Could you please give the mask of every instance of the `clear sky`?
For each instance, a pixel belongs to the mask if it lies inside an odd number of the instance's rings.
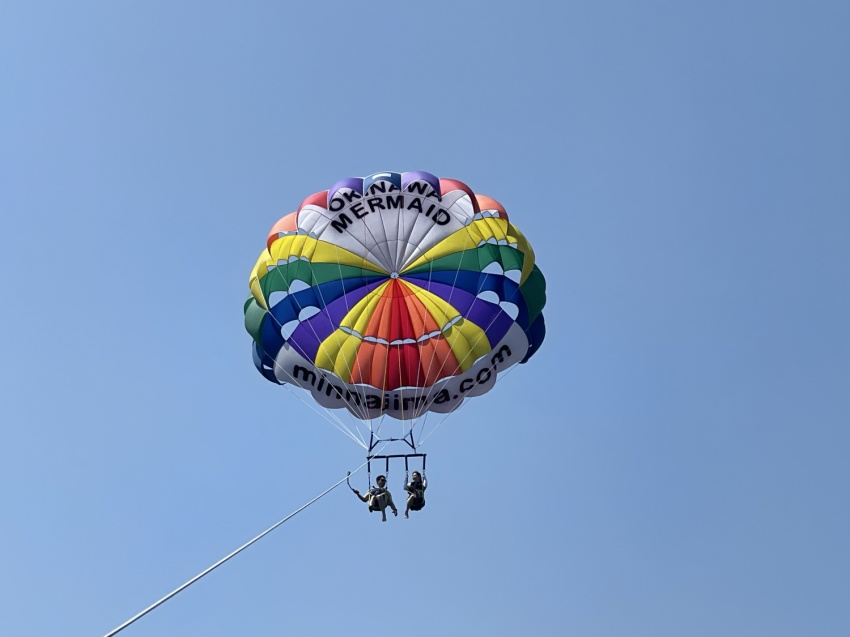
[[[423,170],[462,181],[501,202],[532,243],[548,283],[547,340],[534,359],[447,420],[425,444],[431,487],[424,512],[382,524],[343,486],[122,633],[122,637],[322,635],[782,636],[850,634],[850,430],[850,37],[850,6],[845,2],[303,2],[10,2],[0,5],[0,606],[0,635],[17,636],[101,636],[330,486],[363,461],[363,450],[254,369],[241,313],[249,274],[272,223],[339,179],[387,170]],[[389,484],[398,494],[402,476],[396,471]]]

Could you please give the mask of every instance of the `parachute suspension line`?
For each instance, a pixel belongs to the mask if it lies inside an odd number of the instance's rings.
[[[423,383],[421,388],[414,392],[414,405],[418,406],[420,401],[427,393],[432,388],[426,387],[426,383]],[[425,411],[424,417],[421,421],[417,420],[411,428],[411,434],[414,427],[421,422],[420,433],[419,431],[420,439],[424,432],[428,417],[431,412],[430,408]],[[433,352],[428,364],[428,368],[425,374],[425,379],[429,378],[436,358]],[[429,282],[433,275],[433,259],[429,259],[428,263],[429,271]],[[445,360],[443,360],[437,373],[439,378],[439,373],[445,365]]]
[[[304,400],[297,390],[294,390],[287,385],[284,385],[288,392],[329,423],[335,428],[361,446],[366,448],[365,442],[359,434],[357,436],[335,414],[324,408],[320,409],[316,407],[314,403]]]
[[[306,401],[297,391],[290,388],[288,384],[281,385],[292,395],[317,414],[345,435],[352,439],[356,443],[365,449],[367,446],[359,431],[355,434],[334,414],[327,409],[318,409],[314,403]],[[292,378],[292,376],[283,370],[286,375]],[[275,361],[275,367],[280,368]]]
[[[374,428],[372,424],[373,419],[369,417],[368,409],[364,404],[362,408],[362,413],[359,404],[356,409],[360,424],[364,421],[369,421],[369,425],[370,439],[374,433]],[[346,408],[348,415],[359,435],[360,433],[359,427],[354,414]],[[375,242],[377,245],[379,242],[367,225],[367,231]],[[347,296],[343,294],[345,301],[347,310],[346,314],[350,313],[351,308],[348,303]],[[361,364],[357,356],[355,354],[355,362],[356,360],[362,378],[363,376]],[[342,274],[341,263],[337,255],[336,257],[337,265],[341,276]],[[381,414],[378,427],[380,430],[380,425],[383,420],[384,414]],[[312,272],[313,269],[312,262],[308,262]],[[368,449],[368,448],[364,441],[363,447]],[[382,267],[380,263],[374,265]],[[317,240],[321,241],[322,240],[317,237]],[[361,434],[361,440],[363,439]],[[323,302],[324,304],[324,297]],[[315,329],[314,334],[315,336]]]
[[[468,400],[464,400],[457,408],[450,412],[443,414],[439,421],[434,425],[427,435],[423,435],[420,441],[419,446],[421,447],[445,421],[449,416],[456,413],[466,404],[467,404]]]
[[[348,479],[351,474],[359,471],[368,463],[364,463],[335,483],[320,494],[285,517],[264,531],[206,569],[139,613],[108,633],[103,637],[112,637],[136,621],[196,582],[209,573],[258,541],[329,493]]]
[[[349,431],[353,427],[365,447],[365,441],[359,427],[359,422],[348,408],[343,408],[352,426],[346,427]],[[357,408],[357,415],[361,420],[365,419],[368,415],[365,405],[361,408],[358,403]],[[323,307],[327,309],[328,305],[325,299],[320,285],[316,285],[315,287],[321,299]],[[350,311],[350,309],[345,288],[344,287],[342,296],[345,302],[347,310],[346,317]],[[331,381],[326,376],[321,369],[316,366],[316,370],[320,373],[325,382],[331,385]],[[341,280],[345,281],[342,275],[341,263],[337,255],[336,260],[340,274]],[[315,272],[312,261],[307,261],[315,281]],[[322,342],[312,325],[310,326],[317,341]],[[325,408],[328,413],[332,410]],[[317,242],[322,240],[317,237]],[[339,418],[335,414],[334,417]]]
[[[355,408],[356,414],[352,413],[349,409],[345,409],[349,419],[361,440],[363,448],[368,450],[369,448],[360,430],[360,426],[365,421],[369,421],[368,428],[371,437],[373,429],[368,409],[364,401],[362,408],[355,400]],[[356,351],[354,355],[354,360],[360,373],[360,378],[364,377],[362,365],[357,355]],[[339,259],[339,255],[335,252],[334,253],[336,260],[337,268],[340,274],[340,279],[343,280],[342,271],[342,264]],[[348,302],[348,297],[343,290],[343,298],[345,302],[346,312],[346,317],[351,311],[351,307]],[[311,272],[313,269],[313,263],[309,262]],[[318,341],[318,335],[316,335],[314,329],[314,334]],[[326,304],[322,296],[322,302]],[[322,240],[317,238],[318,242]]]
[[[419,444],[423,444],[445,421],[450,415],[456,413],[469,402],[468,398],[462,401],[460,405],[452,411],[445,414],[442,417],[427,435],[422,438]],[[481,333],[470,349],[471,354],[477,345],[486,334],[486,330],[492,326],[499,314],[496,314],[487,326],[481,330]],[[494,382],[494,386],[508,374],[515,369],[517,365],[515,364],[500,374],[496,373],[496,378]],[[460,261],[455,274],[454,283],[452,287],[452,294],[456,286],[457,279],[460,269]],[[423,429],[420,435],[424,435],[424,424]],[[463,361],[458,361],[459,365]]]
[[[458,263],[449,295],[449,298],[445,300],[447,304],[452,307],[451,302],[454,291],[456,288],[457,281],[462,264],[462,260],[458,260]],[[444,359],[440,362],[440,366],[437,372],[437,376],[439,377],[446,363],[446,359]],[[468,224],[464,227],[467,240],[471,239],[471,235]],[[429,280],[433,273],[433,260],[429,260]],[[429,364],[429,374],[434,361],[433,356]],[[425,389],[423,388],[421,395],[425,395]],[[463,361],[457,361],[459,366]],[[464,245],[464,250],[467,248]]]
[[[423,442],[433,434],[439,426],[443,424],[448,417],[450,415],[458,411],[469,402],[468,398],[465,398],[458,407],[444,415],[428,435],[421,441]],[[470,352],[472,352],[478,344],[486,335],[486,330],[492,326],[498,316],[497,313],[487,326],[482,330],[480,335],[472,345]],[[496,373],[493,387],[494,386],[516,368],[517,364],[516,363],[500,374]]]
[[[378,247],[381,251],[381,255],[386,261],[387,266],[392,263],[392,256],[389,251],[388,246],[388,241],[386,241],[386,227],[384,224],[384,241],[380,241],[375,235],[368,225],[363,226],[373,242],[374,246]],[[367,253],[372,252],[363,242],[355,238],[364,248],[367,248]],[[386,265],[381,263],[375,264],[382,269],[386,269]],[[362,196],[365,198],[367,194],[364,189]],[[381,218],[382,224],[383,222],[383,218]]]
[[[328,305],[321,290],[321,285],[318,284],[313,287],[317,292],[321,300],[322,306],[326,309]],[[332,386],[331,381],[326,375],[322,369],[316,366],[316,369],[329,387]],[[322,342],[314,326],[310,323],[308,318],[307,324],[308,323],[313,333],[313,335],[320,344]],[[312,261],[308,258],[307,263],[310,270],[314,282],[316,280],[315,271]],[[333,416],[342,424],[341,418],[335,415]],[[341,272],[341,265],[337,257],[337,264]],[[343,297],[345,297],[345,289],[343,292]],[[316,241],[322,241],[318,237]],[[330,414],[330,409],[326,409]],[[355,424],[355,429],[358,429]],[[359,428],[358,433],[359,435]]]
[[[423,444],[445,421],[448,417],[450,415],[457,412],[470,401],[466,398],[456,409],[444,415],[428,434],[421,440],[420,444]],[[502,380],[518,366],[514,364],[502,373],[496,374],[496,378],[494,382],[494,386]],[[482,334],[473,345],[473,347],[470,351],[474,350],[474,348],[483,337],[487,330],[495,321],[496,317],[494,315],[494,318],[482,332]]]
[[[420,398],[424,397],[427,392],[430,388],[426,388],[426,382],[423,382],[421,389],[414,389],[414,410],[418,407]],[[434,362],[434,352],[432,352],[432,356],[428,363],[428,369],[426,370],[425,377],[427,380]],[[429,282],[433,274],[433,259],[429,259],[428,263],[429,265]],[[423,315],[423,322],[427,317]],[[423,314],[428,314],[426,309]],[[426,410],[426,415],[429,410]],[[424,256],[425,252],[421,254]]]
[[[369,438],[374,437],[380,439],[381,428],[386,417],[386,413],[382,413],[377,419],[377,427],[374,427],[373,424],[375,419],[370,420],[370,434],[373,434]],[[370,438],[370,446],[372,446],[372,441]]]
[[[450,415],[457,413],[461,409],[469,403],[468,399],[462,402],[457,408],[450,412],[445,414],[427,435],[420,441],[419,446],[423,445],[436,431]],[[506,371],[496,376],[494,386],[504,379],[508,375],[518,366],[514,365],[506,370]]]
[[[388,367],[389,363],[389,358],[391,347],[388,342],[385,348],[385,358],[384,363],[382,368],[383,370],[384,378],[382,381],[382,396],[387,396],[386,392],[383,388],[387,386],[386,378],[387,374],[386,371]],[[381,406],[381,420],[383,421],[384,415],[385,417],[384,401],[382,401]]]
[[[320,412],[311,406],[312,410],[321,415],[334,426],[360,445],[365,447],[365,443],[362,440],[362,435],[358,434],[360,438],[359,442],[357,437],[351,429],[337,416],[327,409],[324,409],[324,415]],[[292,379],[294,384],[295,380],[289,372],[279,366],[276,360],[274,362],[276,369],[281,369],[285,375]],[[269,311],[269,315],[278,327],[279,330],[282,326],[276,317]],[[285,280],[279,270],[276,267],[272,273],[282,278],[285,285]],[[314,273],[312,264],[308,258],[307,263],[312,273]],[[291,393],[296,394],[288,386],[284,385]],[[315,332],[315,328],[311,325],[314,335],[318,337]],[[329,381],[322,373],[322,378],[327,382]],[[299,400],[307,404],[300,396],[298,396]],[[314,281],[316,276],[313,276]]]
[[[426,423],[432,411],[426,411],[424,417],[421,421],[417,421],[411,428],[411,437],[413,433],[413,429],[417,424],[421,424],[419,431],[419,442],[414,442],[414,450],[426,442],[433,434],[446,420],[450,416],[456,413],[470,401],[466,398],[461,404],[451,411],[442,415],[439,420],[425,436]],[[497,384],[517,367],[513,365],[506,370],[496,375],[494,386]],[[480,341],[486,331],[495,321],[495,317],[487,326],[472,346],[473,351]],[[442,365],[439,370],[442,371]]]
[[[413,394],[412,407],[410,410],[413,414],[412,418],[405,415],[405,407],[403,391],[400,392],[403,421],[413,420],[415,426],[418,415],[418,398],[420,394],[419,387],[414,386],[412,389]],[[412,254],[397,265],[400,273],[405,265],[413,261],[418,256],[422,256],[426,253],[418,246],[413,246]],[[405,216],[400,216],[403,233],[407,237],[407,232],[404,228],[405,220]],[[412,227],[416,226],[419,216],[417,215],[412,223]],[[420,367],[417,376],[421,379],[421,356],[420,359]],[[424,323],[426,318],[427,312],[424,314],[420,313]],[[422,383],[422,392],[424,395],[424,388],[425,382],[423,378]],[[406,429],[406,425],[402,424],[403,436]],[[421,308],[421,304],[416,304],[417,309]],[[415,290],[411,290],[416,294],[418,295]],[[425,378],[428,377],[426,372]]]
[[[361,406],[357,404],[358,417],[362,420],[368,420],[368,410],[364,403],[361,412]],[[341,263],[337,252],[333,251],[340,276],[340,280],[344,281],[346,279],[343,275]],[[359,345],[356,351],[354,353],[354,362],[356,362],[361,379],[363,378],[362,367],[358,357],[359,349]],[[347,294],[343,290],[343,297],[346,308],[346,318],[350,313],[352,308],[349,303]],[[355,424],[355,428],[359,431],[359,427]],[[312,262],[310,266],[312,270]],[[349,414],[351,417],[351,413],[349,410]],[[350,375],[348,380],[351,380]]]
[[[403,387],[399,387],[398,392],[400,400],[401,406],[402,417],[400,425],[402,438],[406,433],[406,422],[404,410],[404,396]],[[403,378],[402,373],[403,373],[402,362],[402,355],[396,356],[398,363],[398,378],[401,379]]]
[[[284,385],[288,391],[322,417],[337,429],[353,440],[360,446],[365,448],[366,444],[358,427],[355,425],[354,430],[349,426],[345,424],[339,416],[329,409],[323,407],[321,411],[314,406],[312,402],[305,401],[297,392],[292,390],[288,385]],[[288,371],[279,367],[275,360],[275,367],[282,370],[284,374],[290,378],[296,386],[295,379]],[[306,262],[315,281],[315,271],[311,262],[308,258]],[[282,326],[275,316],[269,312],[269,314],[280,329]],[[321,370],[317,369],[324,381],[330,385],[330,383]],[[315,328],[310,325],[314,335],[318,339]],[[274,273],[278,276],[283,277],[275,267]],[[324,304],[324,297],[322,301]]]
[[[409,417],[405,412],[405,399],[404,392],[401,388],[399,392],[401,402],[402,422],[402,438],[407,435],[407,428],[406,423]],[[406,227],[406,215],[399,215],[401,233],[398,237],[400,242],[403,237],[410,236]],[[400,263],[394,263],[395,271],[400,271],[407,261],[405,250]],[[412,404],[415,425],[416,402],[415,398],[417,391],[414,386],[413,392],[414,400]],[[411,225],[411,232],[419,219],[419,215],[416,215]],[[419,358],[420,363],[417,373],[417,382],[419,379],[419,374],[421,374],[421,358]],[[401,379],[401,356],[399,356],[399,376]],[[411,429],[411,441],[413,440],[412,435],[412,426]],[[407,301],[405,297],[405,305],[407,305]],[[411,442],[411,444],[415,449],[415,445]]]
[[[419,402],[429,389],[423,379],[421,386],[412,388],[413,395],[412,406],[412,417],[407,418],[404,412],[404,403],[402,395],[402,415],[403,413],[402,433],[403,437],[410,436],[411,440],[411,446],[416,450],[415,436],[414,429],[421,421],[424,427],[429,410],[425,410],[425,416],[424,420],[420,421]],[[423,378],[427,379],[433,366],[435,357],[433,355],[428,363],[428,367]],[[429,260],[429,281],[430,276],[433,272],[433,260]],[[423,321],[427,319],[427,310],[422,316]],[[420,256],[426,254],[417,247],[416,250],[421,252]],[[407,423],[409,419],[412,423],[408,430]],[[401,365],[401,360],[399,357],[399,365]]]
[[[376,245],[382,246],[387,263],[384,267],[388,266],[392,268],[396,268],[396,262],[388,248],[388,241],[380,241],[376,238],[367,224],[366,228]],[[391,347],[388,342],[385,348],[385,358],[383,368],[385,377],[382,384],[386,387],[386,371],[388,367],[390,351]],[[376,434],[380,437],[380,430],[385,416],[384,405],[382,401],[381,406],[381,416]],[[385,240],[387,235],[387,228],[384,222],[384,218],[380,217],[384,232]],[[398,239],[398,230],[396,226],[396,239]],[[384,390],[383,394],[386,394],[386,390]],[[393,273],[395,270],[391,270]],[[400,358],[399,365],[400,367]]]
[[[318,409],[311,403],[303,399],[298,392],[285,385],[284,385],[287,391],[294,396],[309,408],[329,423],[335,428],[358,444],[365,448],[365,443],[351,432],[350,429],[340,422],[325,410],[326,411],[321,411]]]
[[[416,446],[418,447],[419,444],[421,444],[422,437],[425,431],[426,425],[428,421],[429,416],[432,412],[428,410],[421,419],[416,421],[411,429],[411,433],[414,434],[414,430],[417,425],[420,425],[419,434],[418,434],[420,441]]]
[[[451,300],[461,268],[462,263],[459,259],[449,297],[446,301],[451,307]],[[415,392],[415,396],[414,405],[418,404],[420,398],[424,396],[429,389],[423,385],[420,391]],[[427,437],[423,438],[428,415],[430,412],[430,408],[425,414],[420,431],[421,444]],[[430,376],[436,357],[432,356],[429,362],[426,377]],[[439,367],[437,370],[437,377],[439,377],[448,360],[444,359],[439,362]],[[429,260],[429,281],[433,273],[433,260]],[[442,419],[435,427],[439,426],[449,414],[445,414]],[[470,237],[468,226],[465,228],[467,237]],[[463,361],[457,361],[459,365]]]

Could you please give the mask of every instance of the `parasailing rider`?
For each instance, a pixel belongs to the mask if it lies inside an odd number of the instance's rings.
[[[408,494],[406,508],[404,517],[409,519],[409,511],[419,511],[424,507],[425,503],[424,493],[427,488],[427,478],[425,478],[417,471],[412,472],[412,481],[404,485],[404,489]]]
[[[351,489],[361,501],[368,503],[370,512],[380,511],[382,514],[382,521],[386,522],[387,519],[385,510],[388,505],[392,509],[394,516],[398,516],[398,511],[394,503],[390,492],[386,488],[386,478],[383,474],[376,477],[376,486],[370,488],[366,495],[361,495],[359,491],[355,489]]]

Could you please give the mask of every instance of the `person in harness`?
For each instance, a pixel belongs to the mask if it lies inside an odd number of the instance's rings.
[[[427,487],[427,479],[423,479],[422,475],[417,471],[412,472],[412,481],[404,485],[404,489],[408,494],[406,508],[404,517],[409,519],[409,511],[420,511],[425,505],[424,493]]]
[[[355,489],[351,489],[361,501],[368,503],[370,512],[380,511],[382,514],[382,521],[386,522],[387,519],[385,510],[388,505],[396,517],[398,515],[398,511],[394,503],[390,492],[386,488],[386,477],[380,474],[376,479],[376,486],[370,488],[366,495],[361,495],[359,491]]]

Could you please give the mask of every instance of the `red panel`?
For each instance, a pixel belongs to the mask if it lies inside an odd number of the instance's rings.
[[[461,370],[458,362],[449,344],[441,334],[440,336],[429,339],[420,344],[420,357],[426,386],[430,386],[442,378],[459,374]]]
[[[452,179],[439,179],[441,193],[443,196],[452,191],[459,190],[466,192],[469,196],[473,205],[474,212],[480,212],[479,204],[475,195],[471,188],[461,181]]]
[[[496,200],[485,195],[477,194],[475,195],[482,210],[497,210],[501,219],[508,221],[509,219],[505,208]]]
[[[397,346],[391,346],[389,349],[389,354],[387,362],[386,377],[386,389],[394,389],[402,385],[401,379],[402,379],[400,359],[400,348]]]
[[[372,342],[363,342],[359,348],[352,371],[352,383],[365,383],[382,389],[386,388],[386,369],[388,350],[388,346]]]
[[[405,288],[409,293],[404,298],[407,307],[408,317],[411,323],[411,330],[414,335],[410,337],[416,339],[437,330],[440,328],[407,282],[402,282],[401,287]]]
[[[398,346],[401,358],[402,385],[407,386],[419,386],[420,357],[420,350],[416,344],[403,344]]]
[[[411,337],[405,335],[405,327],[409,327],[410,321],[406,320],[407,308],[403,297],[399,292],[399,286],[396,280],[391,280],[388,287],[392,292],[392,301],[390,311],[392,315],[391,328],[387,339],[391,342],[401,339]]]
[[[364,336],[370,336],[387,340],[390,332],[391,306],[391,297],[387,292],[392,286],[388,285],[385,292],[378,302],[365,330]]]
[[[328,203],[327,198],[330,191],[326,190],[311,195],[302,201],[298,208],[299,213],[304,206],[313,205],[323,208],[327,208]]]
[[[440,335],[421,342],[387,345],[364,341],[359,348],[352,370],[351,382],[369,384],[384,390],[393,390],[403,386],[426,387],[445,377],[460,374],[460,367],[457,360],[444,336]],[[410,285],[400,280],[393,280],[389,282],[367,326],[365,335],[390,341],[405,339],[417,340],[423,335],[438,330],[439,326],[418,298]]]
[[[278,239],[281,233],[288,232],[293,232],[297,230],[296,219],[297,213],[293,212],[285,216],[276,222],[270,231],[267,240],[267,248],[270,249],[274,241]]]

